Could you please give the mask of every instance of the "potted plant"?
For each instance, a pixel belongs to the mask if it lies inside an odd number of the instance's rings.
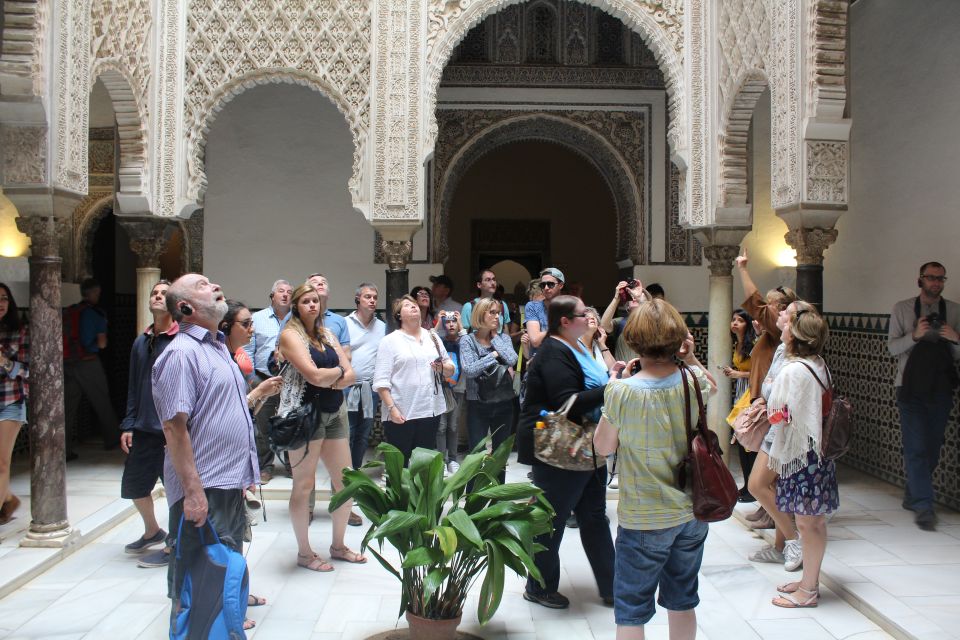
[[[408,468],[404,468],[402,452],[385,442],[378,446],[384,462],[370,462],[363,468],[385,467],[385,489],[361,471],[344,470],[344,488],[331,498],[331,512],[351,499],[372,523],[363,540],[362,552],[370,551],[380,564],[402,582],[401,615],[406,614],[412,638],[454,638],[469,590],[484,571],[478,611],[478,621],[484,625],[496,612],[503,594],[505,568],[521,576],[543,581],[532,557],[544,547],[533,542],[535,537],[552,531],[553,510],[540,489],[528,482],[501,484],[498,479],[505,467],[513,442],[512,436],[491,454],[486,453],[487,439],[465,458],[458,471],[444,479],[444,464],[441,452],[419,448],[412,452]],[[385,540],[399,552],[401,563],[397,568],[381,555]],[[369,546],[376,540],[381,553]]]

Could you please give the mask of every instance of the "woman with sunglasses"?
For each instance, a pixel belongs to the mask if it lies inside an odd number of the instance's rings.
[[[434,308],[434,303],[431,289],[423,286],[417,286],[412,289],[410,294],[417,303],[421,317],[420,326],[427,330],[433,329],[435,325]]]
[[[542,410],[557,411],[573,394],[577,394],[567,418],[579,424],[599,422],[605,384],[618,376],[624,365],[620,362],[609,372],[595,360],[580,341],[587,329],[585,304],[577,297],[562,295],[553,298],[548,308],[547,333],[527,372],[527,387],[518,428],[517,445],[518,463],[532,465],[532,479],[555,509],[554,531],[535,540],[546,548],[537,554],[534,560],[543,577],[543,585],[532,578],[528,578],[524,599],[549,608],[561,609],[569,607],[569,599],[558,592],[560,576],[559,550],[568,516],[573,512],[579,525],[581,542],[594,574],[600,596],[606,605],[613,602],[614,547],[606,511],[606,467],[602,458],[597,459],[595,471],[576,471],[559,468],[541,461],[535,456],[534,429]]]

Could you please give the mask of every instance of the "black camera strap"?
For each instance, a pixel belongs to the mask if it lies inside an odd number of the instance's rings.
[[[946,323],[946,305],[945,300],[941,295],[939,302],[939,308],[938,310],[939,316],[942,322]],[[921,311],[921,303],[919,295],[915,300],[914,305],[914,312],[918,322],[922,316]]]

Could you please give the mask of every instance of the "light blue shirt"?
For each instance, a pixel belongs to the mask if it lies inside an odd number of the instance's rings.
[[[579,348],[574,348],[565,341],[561,341],[573,352],[578,363],[583,371],[585,379],[584,385],[586,390],[604,386],[608,382],[609,376],[606,368],[595,360],[593,356],[580,340],[577,344]],[[599,423],[600,411],[601,408],[597,408],[592,414],[587,414],[589,419]]]
[[[357,382],[372,380],[376,362],[377,351],[381,340],[385,334],[386,324],[375,316],[369,326],[365,327],[355,311],[346,318],[345,323],[349,332],[349,338],[348,343],[351,347],[351,363],[355,373]]]
[[[474,302],[481,298],[477,298],[464,304],[461,313],[461,323],[464,329],[471,331],[471,317]],[[501,301],[501,313],[500,318],[499,333],[503,332],[505,324],[509,324],[511,322],[509,310],[505,302]]]
[[[544,302],[541,300],[527,302],[524,308],[524,330],[529,322],[534,321],[538,322],[540,331],[546,332],[548,328],[548,317]],[[528,359],[535,356],[537,349],[532,344],[528,344],[526,348],[526,355]]]
[[[329,310],[325,310],[323,320],[324,326],[332,332],[342,346],[346,347],[351,345],[350,333],[347,326],[345,319],[341,316]]]
[[[290,311],[282,318],[277,316],[272,306],[269,306],[256,312],[252,316],[254,331],[254,335],[244,349],[253,361],[255,370],[268,375],[268,360],[271,353],[275,350],[279,333],[290,317]]]

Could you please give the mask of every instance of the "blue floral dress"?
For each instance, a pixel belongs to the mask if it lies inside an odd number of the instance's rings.
[[[799,471],[787,477],[778,477],[776,485],[776,505],[779,511],[803,515],[825,515],[837,510],[839,506],[838,486],[836,476],[836,466],[834,461],[825,459],[819,460],[814,451],[810,450],[807,454],[807,465]]]

